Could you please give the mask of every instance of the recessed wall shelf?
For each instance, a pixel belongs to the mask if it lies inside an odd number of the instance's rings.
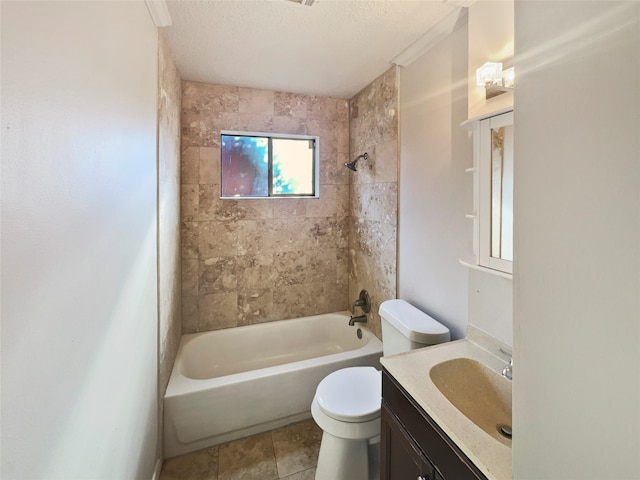
[[[503,108],[468,119],[462,122],[459,126],[461,128],[469,131],[473,131],[474,127],[479,121],[506,113],[510,112],[514,110],[513,106]]]
[[[459,263],[464,266],[468,268],[480,271],[494,275],[511,280],[513,279],[513,275],[502,271],[496,270],[478,265],[461,259],[459,259]]]
[[[468,261],[460,260],[462,264],[470,268],[508,278],[512,278],[513,259],[513,202],[513,107],[467,120],[460,126],[473,132],[473,165],[463,171],[473,174],[473,213],[464,215],[473,222],[473,258]]]

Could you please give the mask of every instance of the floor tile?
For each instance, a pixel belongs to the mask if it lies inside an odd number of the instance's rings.
[[[278,475],[271,433],[269,432],[224,444],[219,446],[218,480],[278,480]]]
[[[207,449],[179,456],[165,460],[163,466],[160,476],[160,480],[218,480],[218,447],[216,446]]]
[[[312,419],[272,431],[165,460],[159,480],[310,480],[314,480],[322,431]]]
[[[284,477],[280,477],[281,480],[315,480],[316,467],[311,469],[309,469],[302,472],[295,473],[291,475]]]
[[[281,478],[316,467],[322,434],[322,430],[317,426],[313,420],[303,422],[284,427],[271,432],[272,436],[278,473]]]

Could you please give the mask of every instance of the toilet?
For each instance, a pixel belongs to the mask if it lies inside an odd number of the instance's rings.
[[[312,416],[323,432],[315,480],[379,480],[380,413],[382,393],[381,372],[373,367],[349,367],[331,373],[319,383],[311,407]],[[382,321],[383,356],[387,356],[450,341],[449,329],[402,299],[383,301],[379,310]]]

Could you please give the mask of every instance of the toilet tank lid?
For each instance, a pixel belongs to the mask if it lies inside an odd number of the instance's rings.
[[[382,302],[379,309],[379,314],[405,336],[412,341],[428,345],[432,345],[449,341],[450,339],[450,332],[448,328],[437,321],[427,314],[418,309],[402,299],[393,299]]]

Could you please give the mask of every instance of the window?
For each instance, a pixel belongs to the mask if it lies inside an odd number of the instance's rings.
[[[221,198],[310,197],[318,197],[319,187],[318,167],[319,163],[318,136],[269,134],[263,133],[221,131]]]

